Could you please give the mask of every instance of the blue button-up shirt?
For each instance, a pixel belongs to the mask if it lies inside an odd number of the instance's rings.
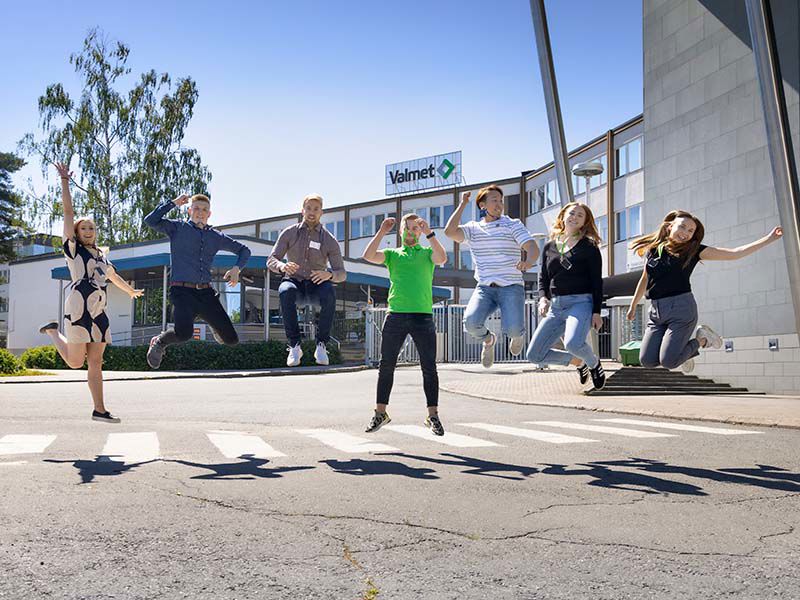
[[[252,252],[244,245],[218,230],[208,226],[201,227],[190,221],[165,219],[164,215],[177,206],[170,200],[159,206],[143,219],[146,225],[168,236],[170,240],[171,256],[172,280],[193,283],[211,283],[211,269],[214,257],[221,249],[238,255],[237,266],[243,270]]]

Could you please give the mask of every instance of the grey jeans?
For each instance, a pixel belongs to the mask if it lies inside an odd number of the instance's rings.
[[[699,342],[694,336],[698,318],[697,307],[693,294],[691,292],[671,297],[652,300],[640,353],[640,361],[643,367],[655,367],[660,366],[670,369],[677,368],[692,357],[699,355]]]

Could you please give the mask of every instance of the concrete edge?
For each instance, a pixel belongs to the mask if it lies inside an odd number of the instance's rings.
[[[573,404],[565,403],[551,403],[538,401],[534,402],[522,402],[481,394],[477,394],[459,391],[440,385],[440,390],[451,394],[521,406],[538,406],[556,408],[562,408],[636,416],[648,416],[683,421],[698,421],[762,427],[775,427],[787,429],[800,430],[800,425],[783,424],[776,421],[757,422],[753,420],[741,420],[734,417],[723,418],[708,416],[678,416],[661,411],[651,410],[634,411],[604,407],[598,407],[577,403]]]
[[[108,373],[125,373],[121,371],[106,371],[104,382],[139,381],[177,379],[223,379],[313,375],[356,372],[372,368],[365,365],[353,365],[355,366],[333,367],[325,369],[305,370],[298,370],[298,368],[280,368],[262,371],[231,372],[227,371],[217,372],[206,372],[178,371],[161,374],[155,372],[151,375],[142,375],[130,377],[114,378],[108,378]],[[84,379],[56,379],[51,375],[42,375],[41,379],[18,381],[0,381],[0,385],[7,384],[18,384],[16,385],[47,383],[51,384],[64,383],[84,383]]]

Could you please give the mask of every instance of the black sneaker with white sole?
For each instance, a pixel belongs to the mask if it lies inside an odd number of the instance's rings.
[[[111,413],[107,411],[103,413],[93,410],[92,415],[92,420],[101,422],[112,423],[120,423],[121,419],[112,415]]]
[[[443,436],[445,432],[442,424],[437,415],[431,415],[426,418],[424,425],[431,430],[433,434],[439,436]]]
[[[159,336],[155,336],[151,339],[147,355],[147,361],[150,367],[154,369],[158,369],[162,361],[165,349],[159,340]]]
[[[606,377],[601,363],[598,361],[597,367],[590,369],[590,373],[594,387],[594,389],[599,390],[603,389],[604,385],[605,385]]]
[[[375,411],[375,412],[368,426],[365,430],[366,433],[372,433],[377,431],[384,425],[392,421],[390,417],[389,417],[388,413],[382,413]]]
[[[584,364],[577,368],[581,385],[585,385],[588,381],[590,376],[590,370],[585,362]]]
[[[57,330],[58,328],[58,323],[55,321],[50,321],[40,326],[39,331],[40,334],[44,334],[49,330]]]

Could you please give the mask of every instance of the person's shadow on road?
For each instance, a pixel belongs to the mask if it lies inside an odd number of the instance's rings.
[[[126,463],[117,460],[113,460],[114,456],[104,455],[97,455],[94,460],[79,459],[69,460],[44,459],[43,462],[72,464],[78,471],[82,484],[92,483],[96,477],[101,477],[116,476],[149,463],[156,462],[157,459],[153,459],[136,463]]]
[[[471,457],[441,452],[440,456],[450,458],[441,458],[421,456],[404,453],[391,453],[394,456],[446,465],[450,465],[467,468],[461,473],[486,476],[519,481],[531,476],[539,472],[538,468],[483,460]],[[518,476],[502,474],[504,473],[517,473]]]
[[[251,480],[261,478],[280,478],[285,473],[295,471],[314,469],[314,466],[294,466],[267,468],[263,467],[270,462],[266,459],[257,458],[250,454],[240,455],[240,461],[228,463],[208,464],[193,462],[184,460],[172,459],[164,461],[207,470],[212,472],[204,475],[195,475],[190,479],[203,480]]]
[[[440,479],[433,469],[411,467],[400,462],[381,460],[375,460],[353,459],[345,461],[330,459],[319,462],[326,464],[336,472],[359,476],[372,475],[391,475],[400,476],[418,479],[433,480]]]
[[[634,491],[649,494],[676,494],[700,496],[707,496],[701,487],[691,484],[678,482],[642,474],[612,469],[606,466],[610,463],[596,463],[580,464],[575,466],[584,468],[568,468],[567,465],[544,463],[548,465],[540,473],[548,475],[589,477],[593,479],[586,484],[596,487],[628,491]]]

